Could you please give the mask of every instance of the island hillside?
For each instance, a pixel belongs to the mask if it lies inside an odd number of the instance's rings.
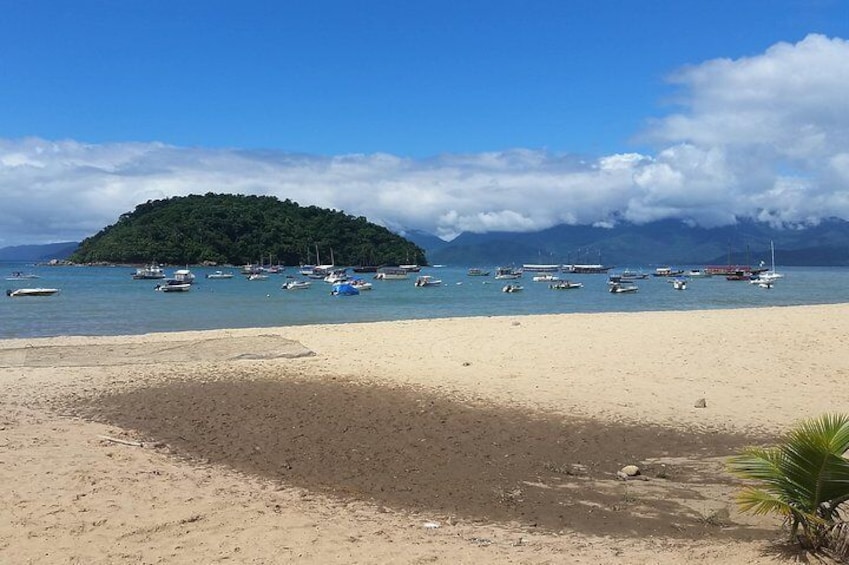
[[[149,201],[120,216],[117,222],[83,241],[69,259],[77,263],[144,263],[153,261],[171,264],[243,264],[257,262],[292,265],[336,262],[340,265],[371,265],[409,263],[427,264],[424,251],[417,245],[364,218],[314,206],[304,207],[289,200],[281,201],[274,197],[216,194],[209,193]]]

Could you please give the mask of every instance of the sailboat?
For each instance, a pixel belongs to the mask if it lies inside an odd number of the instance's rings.
[[[759,273],[758,276],[753,278],[750,282],[763,288],[771,288],[777,279],[783,278],[784,275],[776,272],[775,267],[775,253],[773,240],[770,242],[771,254],[771,269],[767,271]]]

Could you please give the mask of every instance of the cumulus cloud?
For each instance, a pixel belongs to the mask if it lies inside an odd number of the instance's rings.
[[[421,229],[449,239],[463,232],[534,231],[562,223],[610,226],[623,220],[640,223],[673,217],[704,226],[726,225],[742,215],[781,225],[814,222],[825,216],[849,217],[849,42],[812,34],[796,44],[780,43],[755,56],[733,60],[719,59],[682,69],[671,77],[680,90],[676,111],[650,124],[643,136],[658,147],[653,155],[631,153],[586,157],[526,149],[470,154],[447,154],[425,159],[410,159],[387,154],[318,156],[277,152],[174,147],[156,143],[93,144],[38,139],[0,140],[0,245],[81,239],[116,221],[119,215],[148,200],[209,192],[270,195],[359,215],[396,230]]]

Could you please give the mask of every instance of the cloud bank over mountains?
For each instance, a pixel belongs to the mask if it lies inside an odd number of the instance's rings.
[[[654,154],[632,153],[585,157],[531,149],[465,154],[443,154],[420,160],[385,154],[322,156],[266,151],[197,148],[133,142],[94,145],[72,140],[0,139],[0,182],[3,204],[0,208],[0,246],[81,239],[116,221],[119,215],[150,199],[210,192],[267,195],[365,216],[392,229],[419,229],[449,239],[462,232],[535,231],[561,223],[611,225],[621,221],[640,223],[675,217],[706,228],[728,224],[741,215],[780,225],[814,223],[825,216],[849,219],[849,41],[811,34],[797,44],[779,43],[760,54],[735,60],[718,59],[678,70],[669,80],[678,89],[669,114],[648,123],[638,140],[655,147]]]

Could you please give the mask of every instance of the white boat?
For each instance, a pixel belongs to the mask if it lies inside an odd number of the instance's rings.
[[[163,284],[159,284],[153,289],[160,292],[185,292],[191,290],[191,283],[183,282],[179,282],[171,280]]]
[[[136,270],[132,277],[137,280],[145,280],[162,279],[166,278],[164,270],[158,265],[154,263],[145,267],[136,269]]]
[[[30,273],[14,272],[5,278],[8,281],[29,280],[41,278],[38,275]]]
[[[250,281],[263,281],[268,280],[269,276],[263,273],[254,273],[250,275],[246,278]]]
[[[709,278],[713,276],[710,272],[700,269],[692,269],[686,272],[687,277],[696,278]]]
[[[348,282],[357,289],[361,291],[372,290],[373,286],[372,283],[365,280],[361,278],[356,277],[349,280]]]
[[[679,278],[675,278],[671,282],[673,289],[678,290],[686,290],[687,286],[687,282],[686,279]]]
[[[281,288],[285,290],[305,290],[311,287],[311,281],[293,280],[295,281],[290,281],[282,285]]]
[[[180,283],[185,283],[192,284],[195,279],[195,275],[188,269],[179,269],[174,272],[173,280]]]
[[[638,291],[638,286],[631,284],[623,284],[618,282],[614,282],[609,284],[609,292],[618,294],[619,293],[632,293]]]
[[[534,276],[532,279],[534,282],[556,282],[560,280],[558,276],[548,273]]]
[[[771,240],[771,269],[758,274],[750,280],[750,284],[755,284],[762,288],[771,288],[772,286],[778,279],[783,278],[784,275],[776,272],[775,267],[775,254],[773,242]]]
[[[568,281],[559,281],[549,285],[549,289],[560,290],[568,290],[582,288],[584,283],[577,282],[573,282],[566,280]]]
[[[425,287],[438,286],[443,282],[439,279],[435,279],[429,275],[423,275],[418,277],[414,283],[416,287]]]
[[[218,279],[230,279],[234,277],[233,273],[228,272],[226,273],[222,271],[218,270],[214,272],[207,274],[205,278],[214,280]]]
[[[54,295],[60,292],[59,289],[51,288],[22,288],[18,289],[10,289],[6,291],[7,296],[12,297],[46,296]]]
[[[658,267],[653,274],[653,276],[658,277],[677,277],[683,275],[685,271],[678,269],[674,269],[670,267]]]
[[[415,264],[403,264],[398,267],[408,272],[419,272],[421,268],[419,265]]]
[[[522,270],[530,272],[558,272],[562,266],[558,264],[523,264]]]
[[[502,288],[502,292],[507,293],[514,293],[519,292],[523,290],[523,287],[518,284],[512,283],[506,285]]]
[[[374,278],[378,280],[401,280],[408,279],[409,275],[407,271],[399,267],[381,267],[376,274]]]
[[[345,269],[334,269],[325,276],[323,280],[328,283],[333,284],[340,283],[348,280],[348,276]]]
[[[511,280],[518,279],[522,277],[522,271],[515,269],[511,267],[499,267],[496,272],[495,279],[498,280]]]

